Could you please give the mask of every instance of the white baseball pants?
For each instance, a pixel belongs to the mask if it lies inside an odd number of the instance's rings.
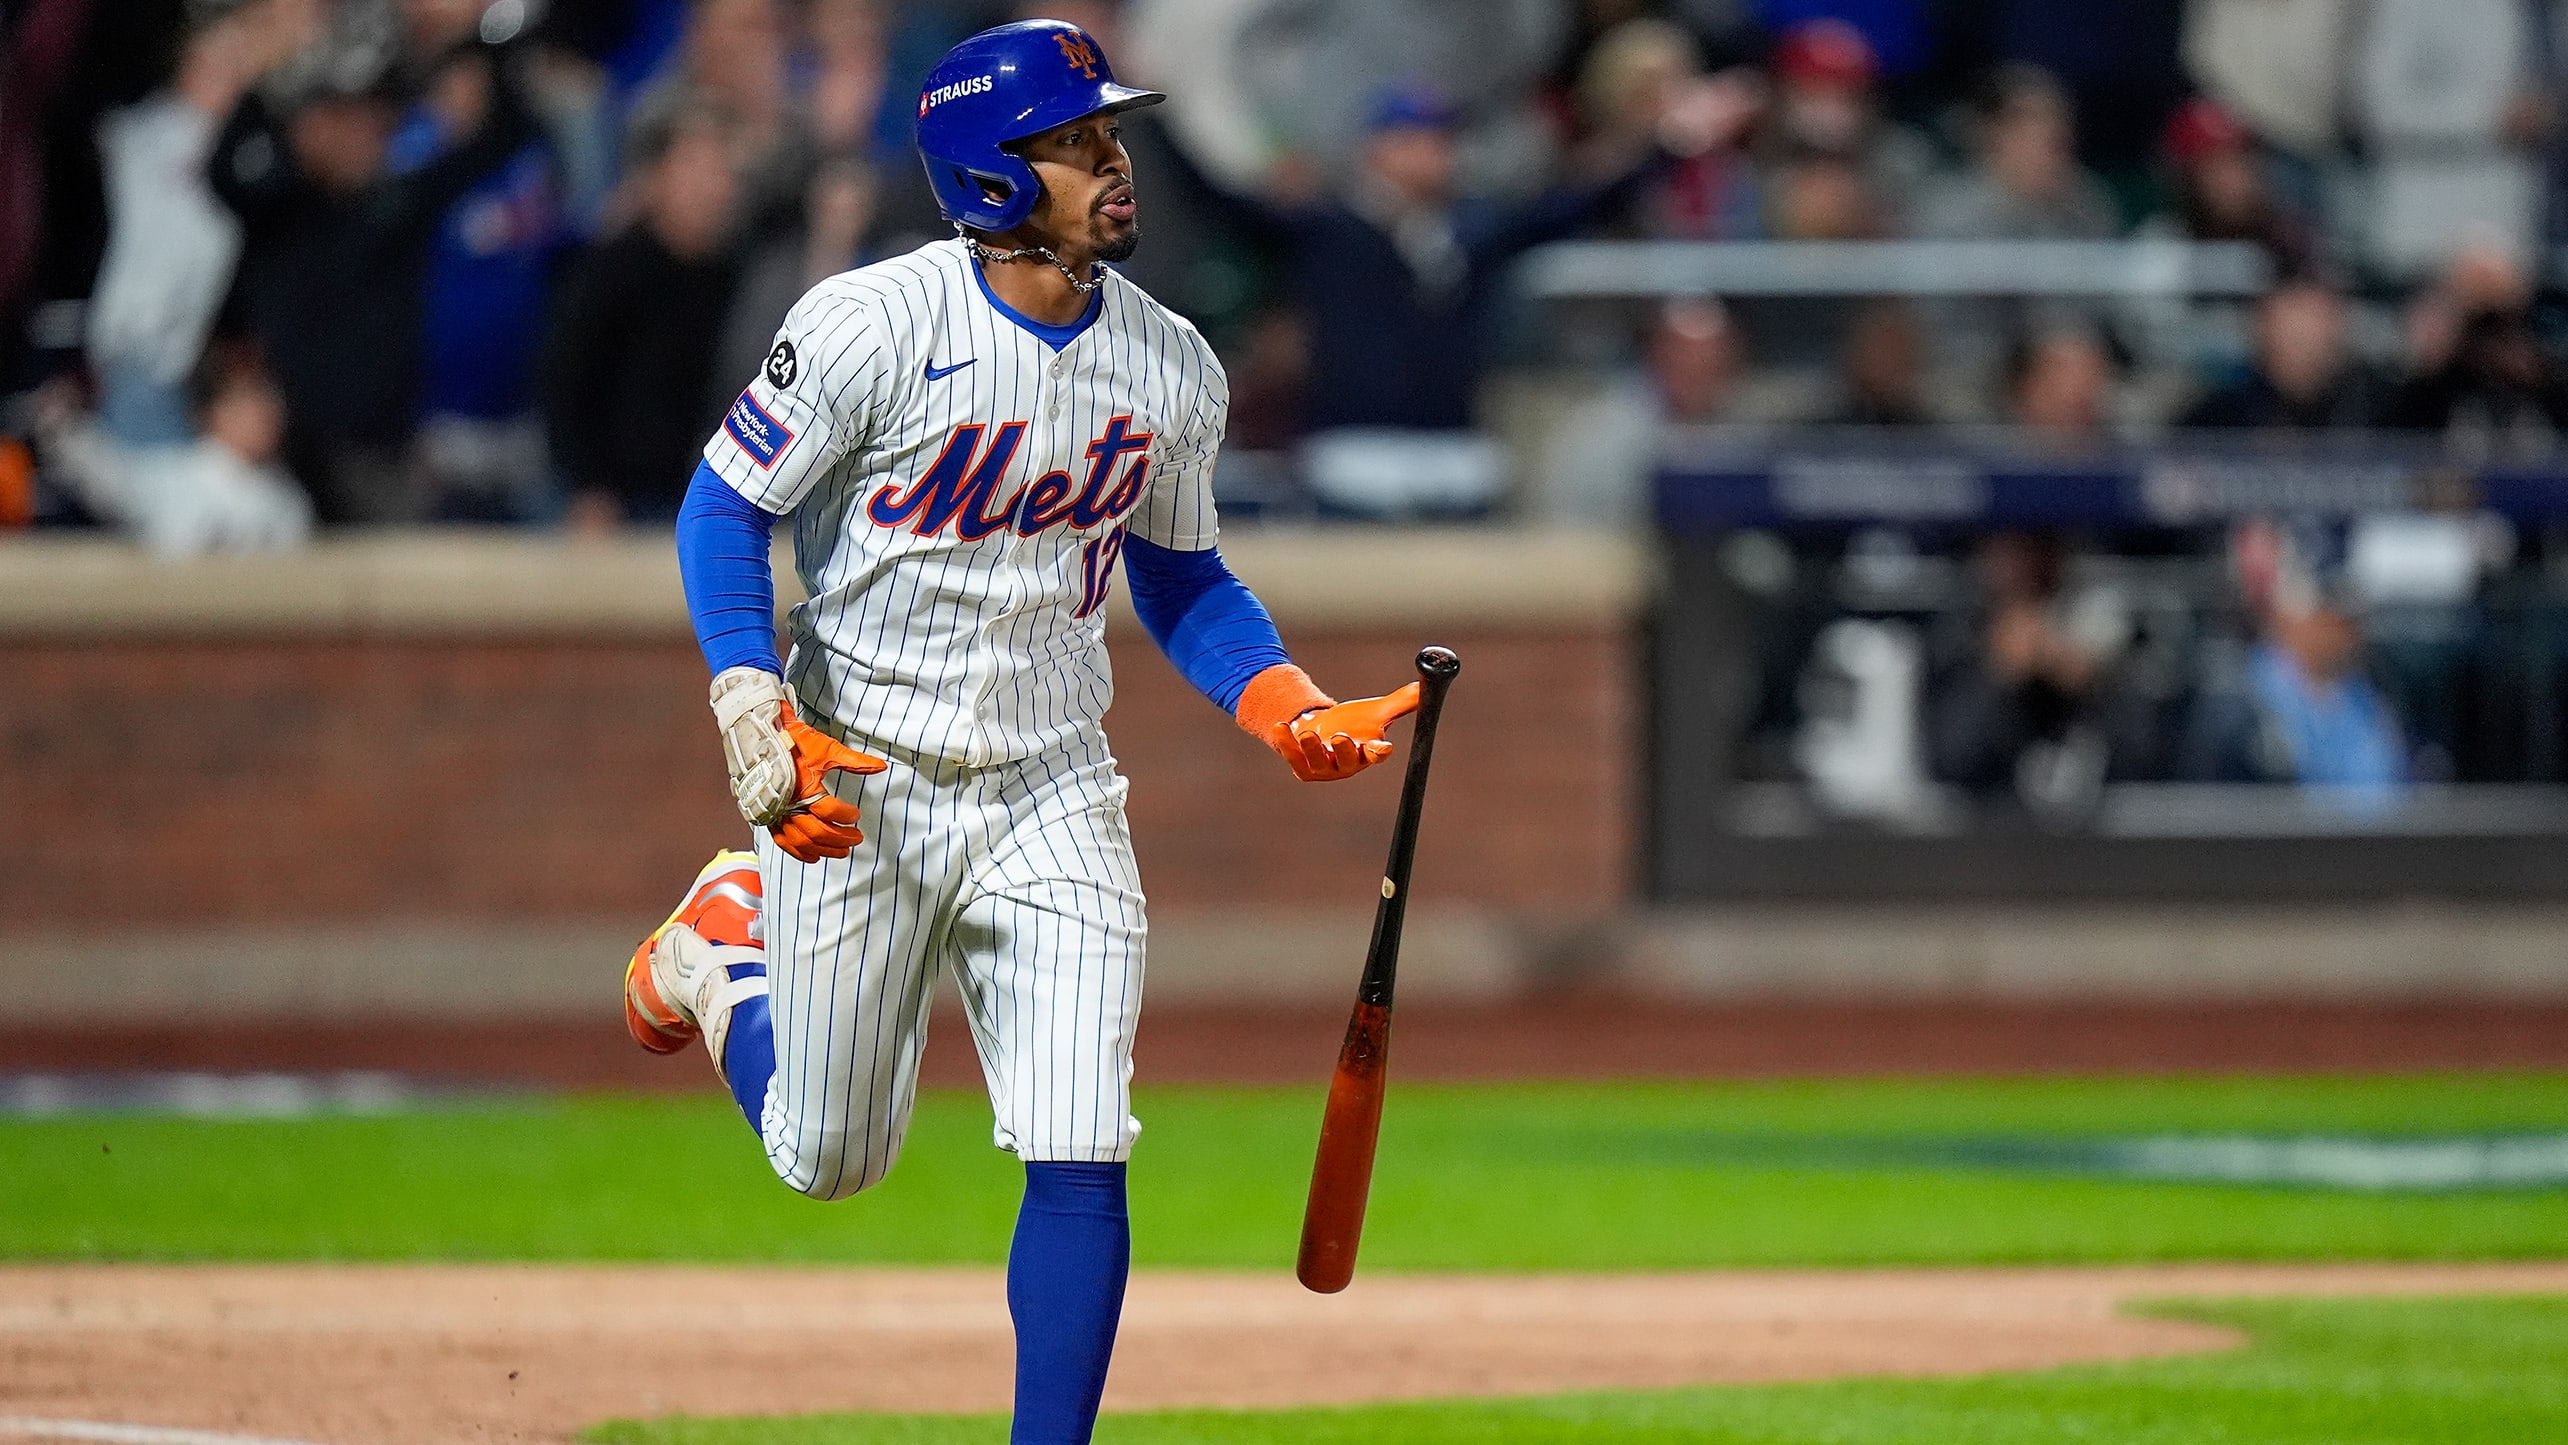
[[[1140,1129],[1129,1108],[1130,1058],[1144,975],[1145,909],[1123,807],[1126,790],[1101,730],[1092,725],[1047,754],[986,768],[969,768],[848,736],[851,746],[886,758],[893,766],[877,776],[834,775],[835,790],[860,807],[865,840],[847,859],[801,864],[757,829],[776,1070],[764,1107],[762,1135],[771,1166],[791,1188],[822,1199],[842,1198],[879,1182],[897,1159],[912,1110],[936,969],[948,969],[959,986],[994,1110],[996,1144],[1030,1161],[1123,1161]]]

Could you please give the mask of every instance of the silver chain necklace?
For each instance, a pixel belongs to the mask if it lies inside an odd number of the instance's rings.
[[[1032,246],[1003,251],[992,248],[958,226],[957,232],[970,254],[980,261],[1001,264],[1024,260],[1042,260],[1059,270],[1074,290],[1083,295],[1092,294],[1102,285],[1105,268],[1101,262],[1091,262],[1089,279],[1083,280],[1076,274],[1048,247]]]

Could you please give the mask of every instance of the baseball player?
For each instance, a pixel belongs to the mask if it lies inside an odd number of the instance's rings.
[[[824,281],[803,298],[703,455],[677,524],[686,597],[714,678],[711,699],[733,789],[757,852],[719,854],[626,969],[626,1021],[643,1047],[668,1053],[701,1036],[782,1181],[814,1198],[842,1199],[883,1179],[898,1154],[911,1109],[935,969],[954,975],[989,1088],[998,1145],[1024,1160],[1026,1185],[1006,1286],[1018,1336],[1015,1442],[1088,1441],[1106,1374],[1129,1260],[1123,1164],[1140,1129],[1129,1109],[1130,1056],[1143,973],[1144,907],[1123,808],[1126,786],[1099,725],[1111,696],[1102,612],[1119,560],[1145,626],[1181,672],[1307,780],[1343,779],[1391,755],[1384,729],[1415,706],[1416,689],[1338,705],[1290,663],[1267,613],[1220,560],[1210,480],[1228,406],[1224,373],[1200,335],[1105,265],[1133,252],[1139,207],[1116,116],[1164,97],[1118,84],[1091,36],[1060,21],[1028,21],[982,32],[951,50],[924,83],[917,140],[952,239]],[[768,529],[789,517],[808,601],[792,610],[790,659],[775,656]]]

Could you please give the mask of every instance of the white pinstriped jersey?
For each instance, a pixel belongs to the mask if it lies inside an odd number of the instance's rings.
[[[1108,273],[1091,323],[1059,350],[998,306],[964,244],[950,240],[822,281],[789,314],[773,352],[705,449],[709,464],[751,503],[794,519],[797,567],[811,599],[792,610],[788,679],[804,703],[861,736],[975,767],[1032,756],[1097,722],[1112,697],[1102,612],[1125,533],[1190,552],[1216,544],[1211,472],[1229,404],[1226,377],[1201,335],[1118,274]]]

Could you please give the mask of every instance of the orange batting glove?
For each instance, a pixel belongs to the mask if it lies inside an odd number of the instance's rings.
[[[734,667],[715,678],[712,696],[735,800],[745,820],[768,831],[788,854],[805,863],[844,857],[862,840],[856,805],[829,792],[826,779],[831,772],[880,773],[889,765],[882,759],[863,754],[799,721],[778,677],[755,667]]]
[[[1342,780],[1392,756],[1395,748],[1385,735],[1389,724],[1417,709],[1421,686],[1413,682],[1389,695],[1338,703],[1328,697],[1297,667],[1281,663],[1258,675],[1242,695],[1235,715],[1241,726],[1284,758],[1299,779],[1309,782]]]
[[[886,760],[864,754],[801,722],[788,702],[780,708],[780,722],[791,743],[796,802],[792,810],[768,829],[781,848],[804,863],[847,856],[865,837],[858,827],[859,810],[853,803],[828,791],[827,774],[840,770],[868,776],[888,770]]]

